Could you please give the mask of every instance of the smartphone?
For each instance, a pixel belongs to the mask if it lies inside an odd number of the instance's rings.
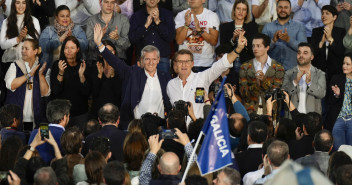
[[[40,127],[41,140],[45,140],[43,139],[46,138],[48,139],[49,137],[49,128],[47,123],[42,123],[41,122]]]
[[[159,133],[159,138],[162,139],[171,139],[178,138],[175,132],[177,131],[174,129],[162,129]]]
[[[204,88],[198,87],[197,86],[196,91],[195,103],[204,103],[204,94],[205,96]]]

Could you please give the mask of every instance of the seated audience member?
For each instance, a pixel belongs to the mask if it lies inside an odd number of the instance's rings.
[[[270,47],[270,38],[266,35],[261,33],[257,33],[253,38],[252,48],[255,58],[246,62],[247,63],[242,64],[241,69],[239,75],[240,80],[239,81],[241,97],[242,97],[244,104],[248,113],[256,113],[260,104],[263,106],[264,110],[263,110],[266,115],[265,97],[265,93],[273,91],[273,89],[280,88],[282,84],[285,72],[283,66],[279,63],[272,59],[268,56],[268,52]]]
[[[84,138],[85,138],[89,135],[98,131],[101,129],[101,125],[99,123],[96,119],[91,119],[86,123],[83,133]]]
[[[1,146],[0,155],[0,171],[6,171],[13,170],[16,162],[19,156],[19,154],[23,146],[23,144],[21,140],[18,136],[9,136]]]
[[[91,76],[92,80],[92,91],[93,103],[91,113],[94,118],[97,118],[98,114],[98,110],[107,103],[112,103],[120,109],[121,105],[121,100],[122,86],[123,82],[121,78],[116,74],[114,68],[110,66],[104,58],[99,55],[98,60],[95,67],[93,67]],[[117,53],[116,49],[113,43],[109,40],[105,40],[101,42],[109,49],[112,54],[116,55]]]
[[[168,152],[164,153],[160,159],[158,167],[157,167],[161,175],[156,179],[152,179],[152,165],[157,157],[156,155],[160,149],[162,144],[164,140],[163,139],[159,141],[159,135],[154,135],[148,138],[150,149],[150,151],[147,156],[142,165],[139,180],[140,185],[153,184],[163,184],[178,185],[180,181],[179,177],[177,175],[181,168],[179,160],[176,154],[172,152]],[[185,148],[186,154],[189,159],[193,149],[191,144],[187,135],[183,133],[178,129],[176,127],[176,134],[179,138],[174,140],[182,144]],[[187,162],[193,162],[194,158]]]
[[[70,118],[70,112],[71,104],[68,100],[57,99],[50,101],[47,105],[46,112],[47,118],[50,124],[49,125],[49,129],[53,135],[54,138],[59,147],[60,151],[61,151],[60,141],[61,136],[65,130],[65,128],[68,124],[68,122]],[[47,164],[49,164],[51,160],[55,157],[55,151],[53,147],[48,143],[45,143],[37,147],[37,149],[39,153],[42,158],[46,163]],[[38,128],[32,131],[28,144],[29,143],[31,143],[35,138],[38,132]]]
[[[185,180],[185,185],[201,185],[208,184],[207,179],[199,175],[190,175],[192,176],[188,176]]]
[[[297,60],[297,65],[298,66],[286,71],[282,87],[289,95],[293,104],[297,109],[301,113],[316,112],[321,114],[322,110],[321,99],[325,97],[326,89],[326,80],[325,73],[312,65],[311,62],[314,59],[313,48],[310,44],[306,43],[299,43],[298,50],[296,58]]]
[[[1,65],[1,70],[5,74],[11,64],[11,63],[22,58],[22,47],[25,39],[38,39],[41,31],[39,21],[35,17],[31,16],[29,1],[25,0],[6,0],[7,8],[6,8],[9,13],[6,13],[7,18],[3,21],[0,34],[0,41],[1,49],[5,50],[2,56]],[[22,8],[17,7],[19,4],[24,5],[20,7]]]
[[[346,31],[346,34],[343,39],[343,44],[347,52],[351,52],[352,50],[352,15],[350,18],[349,16],[349,21],[350,25]]]
[[[324,26],[313,29],[312,37],[310,42],[314,49],[314,58],[312,61],[312,65],[326,73],[326,77],[328,85],[333,75],[342,73],[342,69],[341,67],[343,60],[345,49],[343,45],[343,38],[346,33],[343,28],[335,27],[334,23],[337,17],[337,12],[336,8],[330,5],[325,5],[322,9],[321,15]]]
[[[6,139],[11,136],[17,136],[22,140],[23,144],[26,144],[26,137],[24,133],[18,129],[21,123],[21,115],[22,109],[17,105],[12,104],[8,104],[3,106],[0,108],[0,123],[1,123],[0,140],[2,145]]]
[[[17,60],[12,62],[9,68],[4,79],[7,89],[7,95],[6,99],[5,104],[15,104],[21,107],[23,111],[22,117],[23,125],[21,124],[20,130],[30,131],[34,128],[38,126],[40,122],[44,120],[44,105],[43,97],[48,97],[50,94],[49,78],[48,80],[49,73],[45,74],[46,64],[40,65],[38,60],[39,55],[41,51],[37,40],[31,39],[25,39],[23,43],[22,50],[22,56]]]
[[[339,151],[337,152],[335,152],[330,156],[328,169],[327,172],[327,176],[330,180],[331,182],[336,183],[337,169],[341,166],[346,165],[350,165],[352,164],[352,160],[345,152]]]
[[[203,1],[197,1],[193,2],[189,2],[190,8],[182,11],[177,14],[175,18],[176,41],[179,46],[179,51],[184,49],[188,50],[193,54],[194,60],[192,58],[193,65],[190,67],[196,72],[200,72],[205,70],[212,66],[215,47],[218,42],[219,26],[220,23],[218,17],[215,13],[208,9],[203,7]],[[243,50],[237,50],[240,52]],[[190,63],[186,64],[189,65]]]
[[[297,128],[295,132],[296,132],[296,139],[295,139],[288,141],[288,144],[291,149],[290,152],[291,159],[295,160],[301,157],[315,153],[314,152],[313,144],[315,134],[321,130],[322,130],[322,123],[314,118],[314,116],[310,114],[302,115],[302,116],[298,122],[304,123],[303,124],[302,128],[299,127],[300,124],[296,122]]]
[[[250,172],[246,173],[243,177],[243,185],[253,185],[256,180],[262,178],[263,174],[264,174],[264,170],[265,170],[263,165],[261,165],[258,167],[262,166],[261,168],[255,171]],[[270,144],[277,139],[273,138],[271,138],[267,140],[263,143],[262,152],[262,160],[264,163],[264,158],[267,154],[267,149]]]
[[[103,184],[104,180],[103,174],[103,170],[107,163],[104,157],[100,152],[96,151],[90,151],[85,158],[85,163],[84,161],[85,166],[85,170],[87,177],[87,179],[88,180],[77,183],[77,185],[83,185],[98,184]]]
[[[54,171],[51,167],[43,167],[39,169],[38,169],[34,175],[34,184],[41,185],[43,184],[48,185],[56,185],[58,184],[58,180]]]
[[[70,17],[70,9],[65,5],[61,5],[56,8],[55,12],[55,16],[54,25],[47,26],[43,31],[40,36],[39,41],[40,45],[43,50],[43,55],[40,60],[41,63],[47,62],[47,66],[51,68],[53,62],[61,59],[60,56],[63,41],[70,36],[74,36],[79,41],[81,53],[84,54],[87,49],[88,45],[87,37],[86,37],[85,33],[81,27],[73,23]]]
[[[257,181],[253,184],[263,184],[268,180],[272,178],[279,171],[280,167],[284,162],[285,160],[290,159],[289,150],[289,149],[288,145],[284,142],[277,140],[275,141],[274,141],[268,146],[267,151],[267,155],[263,157],[264,165],[264,175],[265,177],[255,180]]]
[[[222,72],[233,66],[234,60],[238,57],[238,53],[242,51],[247,42],[246,38],[244,36],[244,32],[242,32],[239,37],[238,41],[238,45],[236,49],[230,53],[225,55],[218,61],[212,65],[209,69],[202,72],[196,73],[192,72],[192,67],[195,65],[194,56],[191,51],[184,49],[178,51],[175,55],[175,60],[177,65],[178,77],[171,80],[170,81],[167,86],[167,93],[169,97],[172,104],[177,101],[182,100],[187,102],[191,102],[194,108],[194,113],[197,118],[204,118],[203,110],[204,102],[196,103],[194,94],[195,94],[197,88],[204,88],[204,90],[208,92],[209,87],[214,80],[220,76]],[[190,119],[188,119],[186,124],[189,124]]]
[[[84,158],[80,153],[82,146],[83,135],[77,127],[72,127],[70,128],[69,128],[62,134],[61,139],[61,145],[62,149],[65,154],[67,154],[63,157],[66,158],[67,164],[67,169],[68,175],[70,178],[70,184],[74,184],[73,177],[73,169],[76,164],[83,164],[84,162]]]
[[[97,23],[104,29],[104,33],[102,39],[105,40],[109,40],[113,43],[116,50],[116,54],[119,58],[126,59],[126,55],[125,50],[130,46],[130,42],[128,36],[129,31],[130,29],[130,25],[128,17],[114,11],[114,7],[117,0],[100,0],[101,11],[96,14],[91,16],[87,21],[87,25],[86,34],[89,41],[89,48],[88,59],[95,61],[97,60],[98,54],[94,40],[94,28]]]
[[[332,149],[333,145],[333,138],[331,133],[327,130],[321,130],[315,134],[313,144],[314,149],[314,153],[312,155],[308,155],[304,157],[298,158],[298,159],[294,161],[306,167],[312,167],[316,168],[324,174],[327,175],[328,163],[330,158],[329,153]],[[294,148],[291,149],[294,150]]]
[[[123,99],[121,106],[121,123],[119,129],[126,130],[129,122],[133,119],[140,119],[142,115],[147,112],[156,113],[163,119],[166,111],[167,112],[172,108],[169,99],[166,93],[166,87],[168,82],[171,78],[170,74],[157,70],[157,65],[160,59],[160,52],[156,47],[149,45],[144,47],[141,52],[141,60],[145,67],[143,69],[137,66],[129,66],[110,52],[101,42],[103,35],[102,27],[98,24],[94,27],[94,40],[98,47],[101,54],[106,60],[115,70],[116,74],[120,76],[123,81],[125,81],[126,89],[122,94]]]
[[[95,137],[104,137],[109,139],[110,141],[110,146],[112,154],[111,160],[114,160],[123,161],[123,143],[126,136],[126,134],[118,128],[119,123],[120,119],[119,120],[120,115],[118,109],[114,104],[108,103],[99,109],[98,116],[99,122],[102,126],[101,130],[91,134],[85,138],[85,142],[83,146],[82,153],[83,155],[87,155],[90,146]]]
[[[336,181],[336,185],[348,185],[352,184],[352,165],[350,164],[346,164],[348,165],[344,165],[338,168],[337,171]]]
[[[148,144],[146,139],[144,135],[140,132],[131,132],[126,136],[123,147],[123,152],[124,160],[127,172],[129,173],[130,179],[132,179],[137,176],[139,175],[142,163],[145,153],[148,148]]]
[[[236,60],[234,64],[236,69],[236,63],[238,62],[241,64],[253,58],[252,45],[253,36],[258,32],[258,25],[253,21],[251,21],[251,13],[249,5],[247,0],[235,0],[232,8],[232,12],[230,13],[232,21],[224,24],[220,24],[220,44],[230,44],[234,50],[237,46],[237,40],[240,33],[245,31],[244,36],[249,40],[245,49],[240,52],[240,56]],[[228,34],[232,32],[234,34]],[[239,66],[238,69],[239,71]]]
[[[228,167],[226,167],[222,169],[218,172],[217,178],[213,180],[214,185],[224,185],[222,184],[231,185],[240,185],[241,179],[240,173],[236,170]]]
[[[329,109],[327,113],[326,118],[324,125],[328,129],[332,130],[332,132],[334,139],[334,149],[336,150],[343,144],[352,145],[351,130],[349,126],[351,124],[351,120],[350,120],[352,112],[351,107],[351,103],[352,99],[351,94],[352,70],[352,53],[347,53],[349,54],[345,55],[344,61],[342,66],[343,72],[342,74],[336,74],[331,80],[327,88],[327,94],[326,98]]]
[[[116,161],[115,161],[108,162],[103,171],[104,181],[106,185],[119,185],[128,184],[128,182],[126,182],[125,174],[126,170],[124,166],[121,162]]]
[[[253,121],[249,123],[248,128],[248,133],[247,140],[248,146],[247,150],[235,154],[235,158],[238,164],[240,170],[239,171],[242,177],[247,173],[258,169],[258,167],[262,162],[261,153],[262,155],[262,146],[265,141],[266,141],[267,137],[267,127],[264,122],[260,121]]]
[[[170,57],[171,53],[170,42],[174,41],[175,35],[175,25],[172,12],[166,9],[162,8],[158,6],[159,1],[145,0],[146,5],[145,8],[142,8],[133,14],[130,20],[131,25],[129,33],[129,38],[132,44],[136,45],[136,53],[140,53],[143,48],[148,45],[152,45],[156,47],[160,52],[160,60],[158,64],[157,69],[160,71],[168,72],[170,67]]]
[[[278,62],[283,65],[286,71],[287,70],[291,69],[297,65],[295,59],[296,54],[297,56],[298,47],[299,43],[307,41],[306,36],[304,25],[291,19],[291,4],[290,0],[278,0],[276,10],[277,11],[278,19],[272,22],[265,25],[263,29],[262,33],[268,35],[272,41],[270,46],[269,55]],[[294,5],[292,3],[292,11]]]
[[[67,172],[67,164],[66,160],[62,156],[58,145],[50,130],[49,131],[49,138],[44,138],[44,140],[42,140],[40,132],[41,131],[37,132],[33,140],[30,144],[30,149],[29,147],[23,157],[19,158],[15,166],[14,172],[19,175],[20,178],[22,182],[25,182],[30,183],[26,180],[30,174],[27,174],[29,170],[28,169],[32,168],[31,159],[34,154],[36,149],[41,145],[46,144],[50,144],[54,149],[55,156],[55,160],[51,163],[51,167],[52,169],[55,173],[57,180],[54,184],[62,185],[66,185],[69,184],[69,178]],[[34,175],[34,184],[40,184],[38,180],[43,179],[39,176]],[[46,174],[44,177],[48,177]],[[54,177],[53,175],[50,177]]]
[[[102,137],[95,137],[92,142],[89,149],[89,152],[94,151],[100,152],[103,156],[105,158],[106,164],[112,155],[110,148],[110,141],[108,138]],[[73,171],[73,179],[75,184],[82,181],[87,181],[88,178],[85,169],[85,165],[83,164],[78,164],[74,166]]]
[[[87,122],[89,117],[88,112],[88,100],[90,93],[90,89],[91,87],[89,75],[90,71],[84,60],[82,60],[82,52],[80,48],[80,44],[78,40],[73,36],[68,36],[63,42],[60,53],[60,60],[53,62],[50,79],[52,94],[52,98],[57,99],[55,98],[68,99],[72,103],[72,107],[70,113],[70,119],[69,126],[76,126],[80,128],[80,130],[84,130],[84,124]]]

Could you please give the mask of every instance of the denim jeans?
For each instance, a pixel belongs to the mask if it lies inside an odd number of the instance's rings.
[[[337,119],[333,128],[332,133],[334,140],[334,148],[335,152],[340,146],[345,144],[350,145],[352,145],[352,115],[350,115],[340,118]]]
[[[157,70],[160,71],[169,72],[170,70],[170,59],[168,58],[160,58],[159,64],[157,66]]]

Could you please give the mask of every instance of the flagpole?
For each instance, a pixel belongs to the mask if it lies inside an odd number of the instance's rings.
[[[182,183],[184,182],[187,174],[193,161],[192,161],[194,157],[196,150],[199,144],[203,134],[202,130],[199,135],[195,145],[194,147],[191,155],[188,162],[187,161],[187,166],[183,175],[181,182]]]

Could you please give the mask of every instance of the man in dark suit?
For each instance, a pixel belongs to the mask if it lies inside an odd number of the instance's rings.
[[[94,138],[99,137],[104,137],[109,139],[110,143],[110,149],[112,153],[111,159],[109,160],[117,160],[122,162],[123,160],[123,146],[124,140],[126,136],[126,133],[117,128],[119,123],[119,113],[118,108],[114,105],[110,103],[109,103],[101,107],[98,113],[98,116],[99,122],[102,126],[102,129],[100,131],[93,133],[86,137],[81,154],[85,155],[87,154],[92,143]]]
[[[241,177],[243,177],[246,173],[257,170],[259,165],[262,163],[262,147],[267,138],[267,127],[264,122],[260,121],[253,121],[249,123],[248,128],[248,134],[247,139],[248,147],[246,151],[238,152],[240,153],[235,154],[235,158],[238,164],[240,171]]]
[[[144,68],[141,68],[137,66],[129,66],[120,59],[114,55],[102,44],[101,40],[103,36],[103,31],[100,25],[98,23],[94,29],[94,40],[98,47],[101,54],[114,69],[117,74],[125,83],[125,87],[122,93],[123,98],[121,108],[121,122],[118,129],[126,130],[129,122],[133,119],[140,119],[143,114],[147,112],[156,113],[159,117],[164,118],[165,112],[168,112],[171,108],[171,104],[166,93],[166,88],[167,84],[171,78],[170,74],[162,71],[157,71],[157,66],[160,60],[160,52],[155,46],[148,45],[143,48],[141,52],[141,62]]]

